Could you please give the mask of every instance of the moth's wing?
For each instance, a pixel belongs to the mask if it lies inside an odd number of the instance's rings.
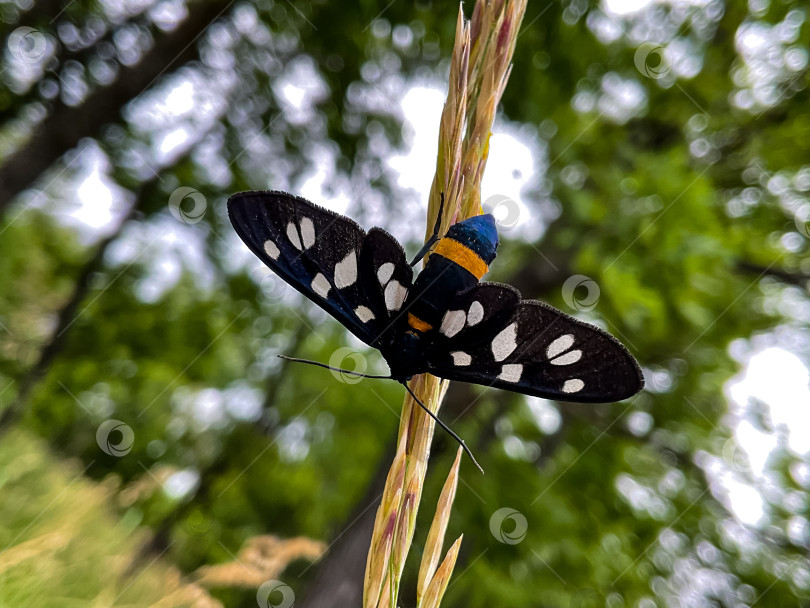
[[[413,272],[407,261],[406,254],[403,248],[390,234],[379,228],[372,228],[364,240],[360,256],[360,283],[362,291],[367,300],[367,306],[372,310],[379,321],[378,332],[372,345],[377,346],[396,330],[403,306],[412,285]]]
[[[362,228],[350,219],[327,210],[299,197],[276,191],[238,193],[228,200],[229,217],[238,235],[261,260],[288,283],[332,315],[361,340],[372,345],[391,323],[391,312],[378,302],[377,293],[384,293],[380,285],[372,280],[378,265],[383,265],[392,257],[397,262],[396,247],[404,261],[405,255],[400,245],[386,233],[387,240],[379,236],[380,230],[373,230],[367,235]],[[410,284],[410,268],[408,278],[406,289]]]
[[[521,299],[520,293],[511,285],[489,282],[482,282],[464,292],[460,293],[450,302],[446,303],[446,311],[437,330],[430,335],[438,351],[446,351],[450,348],[457,349],[473,349],[479,346],[483,336],[498,331],[512,318]]]
[[[608,333],[538,301],[521,300],[507,313],[508,307],[497,311],[487,320],[485,301],[470,290],[449,308],[465,313],[464,329],[456,334],[436,341],[427,358],[430,372],[439,377],[489,386],[556,400],[584,402],[612,402],[630,397],[643,388],[643,376],[637,362],[622,344]],[[482,303],[485,316],[479,325],[469,325],[470,309],[475,301]],[[475,312],[474,321],[481,313]]]

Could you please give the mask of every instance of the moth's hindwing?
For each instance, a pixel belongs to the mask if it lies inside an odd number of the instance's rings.
[[[474,348],[480,344],[482,337],[498,331],[513,316],[520,301],[520,293],[513,287],[504,284],[483,282],[454,297],[452,301],[444,304],[446,309],[434,340],[438,349],[461,348]]]
[[[444,339],[436,341],[435,346],[427,356],[429,370],[438,377],[490,386],[535,396],[566,401],[589,402],[609,402],[628,398],[643,388],[643,377],[636,361],[617,340],[605,332],[538,301],[514,301],[514,295],[506,297],[504,287],[485,283],[458,297],[448,309],[456,315],[453,325],[457,332],[444,332]],[[495,287],[501,288],[500,295],[496,294]]]
[[[404,249],[391,236],[379,229],[373,229],[367,234],[352,220],[315,205],[304,199],[276,191],[238,193],[228,200],[229,217],[237,233],[254,254],[289,284],[327,311],[364,342],[373,346],[383,332],[392,326],[391,318],[401,305],[412,282],[412,272],[406,261]],[[386,306],[389,301],[395,306]]]
[[[413,272],[407,261],[404,249],[390,234],[380,228],[372,228],[366,237],[362,248],[360,260],[361,268],[361,284],[372,308],[379,311],[381,317],[389,321],[381,328],[371,344],[378,348],[384,337],[395,331],[398,325],[392,321],[398,317],[412,285]]]

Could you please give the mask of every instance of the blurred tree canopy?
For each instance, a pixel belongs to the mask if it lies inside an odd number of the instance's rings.
[[[154,580],[156,559],[191,582],[200,567],[232,562],[246,543],[262,535],[322,539],[330,548],[317,564],[294,558],[277,577],[295,591],[298,606],[357,606],[373,514],[391,454],[402,390],[391,382],[344,383],[318,368],[291,367],[274,356],[283,352],[327,362],[343,346],[360,351],[373,370],[383,364],[334,322],[262,269],[233,234],[224,209],[229,193],[268,188],[349,199],[347,212],[367,227],[378,223],[416,249],[426,200],[399,183],[387,160],[404,153],[413,137],[399,102],[410,87],[443,85],[458,6],[439,2],[228,1],[4,0],[0,5],[4,41],[0,69],[0,475],[3,548],[0,558],[0,604],[28,606],[33,588],[66,605],[153,605],[139,572]],[[810,446],[765,397],[735,394],[733,384],[755,353],[772,346],[809,363],[810,134],[807,3],[794,0],[630,2],[530,2],[502,106],[502,121],[533,146],[538,175],[522,194],[526,232],[504,230],[500,254],[490,276],[607,328],[626,343],[645,368],[646,392],[624,403],[599,406],[551,403],[467,385],[452,385],[442,415],[473,448],[487,473],[482,478],[465,462],[449,535],[466,535],[445,606],[785,606],[806,604],[810,587],[808,503]],[[163,604],[254,606],[256,588],[223,584]],[[808,412],[807,370],[799,365],[796,391],[782,393],[781,407]],[[456,447],[440,433],[434,441],[433,471],[448,471]],[[759,467],[737,443],[743,431],[772,447]],[[435,501],[444,477],[429,474],[425,500]],[[425,542],[430,510],[417,528],[416,544]],[[744,506],[762,507],[759,516],[746,519]],[[32,568],[36,555],[49,555],[46,566]]]

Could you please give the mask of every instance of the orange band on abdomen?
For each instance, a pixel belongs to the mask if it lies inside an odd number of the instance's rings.
[[[433,253],[438,254],[456,263],[464,268],[480,280],[483,275],[488,271],[488,266],[481,257],[468,247],[450,238],[445,237],[440,240]]]
[[[414,329],[418,331],[423,333],[429,331],[434,328],[429,324],[410,313],[408,313],[408,324]]]

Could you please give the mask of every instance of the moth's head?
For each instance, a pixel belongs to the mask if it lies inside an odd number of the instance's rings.
[[[462,243],[474,251],[489,265],[494,260],[499,242],[495,219],[492,214],[483,214],[469,218],[450,227],[447,236]]]

